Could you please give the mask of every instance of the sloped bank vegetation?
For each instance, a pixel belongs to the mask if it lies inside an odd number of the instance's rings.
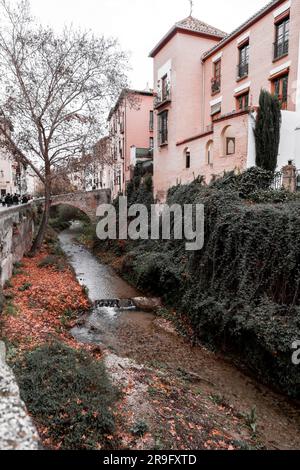
[[[203,203],[205,207],[205,246],[200,252],[186,252],[184,241],[134,241],[104,242],[94,239],[94,250],[100,254],[109,250],[122,260],[121,270],[124,276],[139,288],[149,293],[162,296],[166,304],[175,308],[178,314],[188,320],[198,340],[235,355],[266,383],[274,385],[292,397],[299,397],[300,368],[292,364],[292,343],[300,337],[300,201],[297,196],[283,190],[277,191],[270,189],[271,174],[263,170],[253,168],[240,175],[229,174],[205,187],[200,178],[188,185],[179,185],[169,191],[168,204],[190,204]],[[129,196],[129,202],[151,202],[151,184],[141,176]]]
[[[33,257],[26,257],[19,263],[15,264],[13,278],[4,286],[3,311],[0,318],[0,337],[7,345],[7,359],[17,378],[21,395],[37,428],[43,448],[57,450],[92,450],[117,448],[118,442],[115,427],[115,417],[112,410],[120,396],[119,392],[111,383],[106,371],[101,351],[94,345],[84,345],[76,341],[70,333],[70,329],[75,325],[81,313],[88,311],[90,304],[84,288],[79,285],[57,241],[57,237],[54,231],[49,229],[41,252]],[[59,211],[59,215],[68,218],[69,211]],[[59,222],[54,216],[53,225],[64,228]]]

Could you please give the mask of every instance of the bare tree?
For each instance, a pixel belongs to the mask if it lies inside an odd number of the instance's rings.
[[[13,128],[13,134],[8,130],[8,125],[1,125],[1,130],[4,136],[2,140],[10,151],[22,162],[30,166],[38,176],[44,185],[45,202],[42,222],[32,248],[33,253],[40,249],[48,222],[51,199],[51,189],[53,178],[60,167],[68,167],[68,162],[73,158],[79,158],[88,153],[101,134],[105,115],[111,103],[127,85],[126,73],[128,60],[126,54],[120,50],[118,43],[115,39],[96,38],[91,32],[83,32],[66,27],[61,34],[54,33],[52,29],[39,25],[31,15],[29,1],[23,0],[15,7],[7,0],[0,0],[0,110],[3,122],[9,123]]]

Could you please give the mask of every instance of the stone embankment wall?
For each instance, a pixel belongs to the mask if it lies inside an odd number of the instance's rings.
[[[27,412],[25,405],[21,399],[18,385],[15,377],[12,371],[6,363],[5,356],[5,344],[0,340],[0,450],[37,450],[39,446],[39,438],[36,430]],[[37,219],[37,205],[33,203],[0,211],[0,314],[2,313],[4,301],[2,290],[3,285],[12,275],[14,263],[21,260],[26,252],[30,250],[34,235],[35,223]]]
[[[37,207],[35,203],[25,205],[11,208],[0,212],[0,285],[3,286],[6,280],[8,280],[12,275],[13,267],[14,263],[21,260],[26,252],[30,250],[34,235],[35,221],[37,217]]]
[[[11,370],[7,365],[5,359],[5,347],[4,343],[0,341],[0,450],[38,450],[39,446],[39,437],[35,427],[29,417],[24,403],[21,399],[19,389],[14,375]]]

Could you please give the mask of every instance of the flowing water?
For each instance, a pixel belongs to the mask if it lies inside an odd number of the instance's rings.
[[[111,267],[100,263],[98,259],[87,249],[76,242],[76,235],[79,235],[81,231],[81,224],[75,221],[70,228],[62,232],[59,236],[60,243],[63,250],[67,255],[78,280],[81,285],[87,287],[89,297],[94,306],[85,321],[83,325],[73,328],[71,332],[74,337],[80,342],[85,343],[100,344],[110,348],[118,353],[122,352],[122,345],[117,338],[117,331],[126,323],[136,323],[150,322],[154,320],[154,316],[148,313],[137,311],[133,304],[132,299],[140,296],[140,293],[117,275]]]
[[[171,329],[165,328],[155,315],[136,310],[130,299],[142,296],[139,292],[118,276],[109,266],[105,265],[85,248],[77,243],[75,237],[80,233],[81,225],[76,221],[69,229],[61,233],[59,237],[62,248],[66,253],[80,283],[88,288],[90,298],[94,306],[84,318],[81,324],[70,331],[78,341],[102,346],[114,357],[113,362],[120,363],[121,358],[134,364],[165,371],[174,376],[184,371],[196,377],[205,393],[221,395],[241,413],[246,413],[256,406],[259,426],[262,430],[265,442],[268,448],[300,448],[299,410],[285,398],[260,384],[238,369],[221,355],[213,353],[202,347],[193,347]],[[142,406],[145,395],[144,391],[140,401]]]

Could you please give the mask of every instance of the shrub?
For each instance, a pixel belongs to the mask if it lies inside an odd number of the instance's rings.
[[[130,431],[131,431],[132,435],[139,437],[143,437],[149,430],[148,424],[145,421],[141,420],[139,421],[137,421],[133,426]]]
[[[273,180],[273,173],[256,167],[253,167],[240,174],[235,174],[234,172],[230,172],[224,175],[223,177],[216,180],[210,186],[216,189],[237,192],[241,198],[248,199],[255,191],[264,191],[269,189],[271,184]]]
[[[45,257],[38,265],[39,268],[45,268],[52,267],[59,271],[63,270],[65,266],[63,261],[62,258],[55,255],[49,255]]]
[[[253,168],[240,175],[229,174],[207,187],[200,178],[188,185],[180,185],[169,190],[168,204],[204,203],[205,209],[205,244],[201,251],[186,253],[184,241],[143,241],[126,245],[127,252],[123,268],[126,277],[141,289],[162,296],[167,303],[189,319],[196,335],[202,341],[214,347],[222,348],[239,356],[248,367],[268,383],[276,386],[291,396],[298,395],[299,370],[291,362],[291,344],[300,337],[300,205],[297,198],[287,197],[285,191],[274,191],[269,188],[272,173]],[[269,201],[258,205],[248,201],[256,197],[259,202]]]
[[[256,122],[255,132],[256,152],[256,165],[268,171],[274,172],[276,169],[280,139],[281,113],[280,104],[278,98],[265,90],[261,90],[259,101],[259,107]]]
[[[63,450],[93,450],[101,448],[111,448],[114,442],[107,437],[114,432],[114,418],[110,408],[118,396],[117,392],[110,384],[102,362],[96,362],[85,352],[76,351],[60,343],[54,343],[49,345],[45,345],[31,352],[26,353],[25,357],[13,366],[20,386],[22,398],[25,402],[29,411],[38,425],[45,429],[45,438],[49,438]]]
[[[28,290],[32,287],[32,284],[28,282],[26,282],[21,286],[20,286],[18,290],[21,292],[24,292]]]

